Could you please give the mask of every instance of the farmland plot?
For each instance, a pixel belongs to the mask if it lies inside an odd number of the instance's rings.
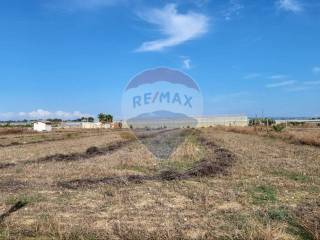
[[[77,132],[78,136],[68,137],[52,137],[58,133],[53,132],[47,136],[52,140],[29,144],[3,146],[0,151],[0,233],[0,239],[319,239],[320,193],[320,147],[292,144],[281,139],[225,131],[221,129],[209,128],[207,129],[184,129],[149,131],[140,131],[136,137],[128,130],[91,132]],[[1,135],[8,138],[13,135]],[[22,133],[21,138],[27,139]]]

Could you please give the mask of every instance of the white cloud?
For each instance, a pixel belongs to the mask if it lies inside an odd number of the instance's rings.
[[[223,16],[227,22],[231,20],[233,16],[236,16],[240,14],[240,12],[244,7],[240,2],[239,0],[230,0],[229,3],[229,7],[223,12]]]
[[[0,113],[0,120],[12,120],[33,119],[42,119],[57,118],[66,120],[69,119],[74,119],[84,117],[88,117],[91,115],[83,113],[82,113],[78,111],[70,112],[66,112],[59,110],[60,111],[51,112],[46,110],[40,109],[39,109],[29,112],[14,112]]]
[[[254,79],[262,76],[261,75],[260,73],[250,73],[246,75],[242,78],[247,79]]]
[[[160,31],[166,38],[145,42],[135,51],[143,52],[148,51],[160,51],[166,48],[175,46],[183,43],[190,40],[200,37],[208,31],[208,24],[209,20],[207,16],[197,13],[193,12],[189,12],[184,14],[178,12],[175,4],[168,4],[162,9],[152,9],[138,15],[143,19],[143,20],[158,27]]]
[[[295,13],[301,12],[303,9],[301,5],[298,1],[299,0],[279,0],[277,3],[279,9],[286,11],[289,11]]]
[[[268,88],[274,88],[286,86],[292,85],[297,81],[291,80],[290,81],[286,81],[275,83],[269,84],[265,86]]]
[[[191,64],[191,59],[188,57],[182,57],[182,68],[186,69],[190,69],[192,67]]]
[[[319,66],[315,66],[314,68],[313,66],[312,72],[315,74],[319,74],[320,72],[320,67]]]
[[[273,75],[267,78],[275,80],[283,79],[287,78],[287,75],[283,75],[279,74],[280,75]]]

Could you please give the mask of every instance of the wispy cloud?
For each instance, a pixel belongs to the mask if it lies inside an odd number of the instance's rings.
[[[66,120],[67,119],[73,119],[83,117],[87,117],[91,115],[83,113],[82,113],[78,111],[70,112],[61,111],[61,110],[53,112],[41,109],[39,109],[29,112],[12,112],[0,113],[0,120],[15,120],[28,119],[26,120],[33,119],[42,119],[57,118]]]
[[[270,79],[276,80],[283,79],[287,78],[289,76],[285,75],[277,74],[279,75],[274,75],[267,77]]]
[[[320,80],[318,81],[305,81],[304,84],[307,85],[320,85]]]
[[[299,1],[297,0],[279,0],[277,3],[278,8],[285,11],[289,11],[294,13],[298,13],[302,11],[303,9]]]
[[[234,15],[235,16],[236,16],[240,14],[240,12],[244,7],[240,2],[239,0],[230,0],[229,2],[229,6],[227,8],[223,13],[223,16],[226,21],[230,21]]]
[[[188,57],[184,56],[180,57],[182,58],[182,68],[186,69],[190,69],[192,67],[191,64],[191,59]]]
[[[312,72],[315,74],[320,74],[320,66],[315,66],[314,68],[313,66]]]
[[[247,79],[254,79],[262,76],[262,74],[258,73],[250,73],[246,75],[242,78]]]
[[[165,36],[165,38],[152,41],[144,42],[136,51],[140,52],[153,51],[160,51],[166,48],[175,46],[183,43],[190,40],[200,37],[208,31],[209,19],[208,17],[202,14],[193,12],[188,12],[184,14],[178,12],[175,4],[167,4],[164,8],[160,9],[150,9],[144,13],[140,13],[139,16],[145,21],[158,27],[159,31]]]
[[[300,92],[302,91],[313,90],[317,91],[319,88],[320,84],[320,80],[318,81],[307,81],[301,82],[296,86],[290,86],[287,90],[287,91],[292,92]]]
[[[297,81],[291,80],[287,81],[286,81],[275,83],[269,84],[265,86],[268,88],[275,88],[287,86],[292,85]]]
[[[45,3],[48,7],[62,9],[69,11],[84,10],[92,10],[107,7],[116,5],[120,3],[123,3],[127,0],[50,0],[52,1],[48,1]]]
[[[302,86],[298,86],[296,87],[292,87],[287,89],[287,91],[292,92],[300,92],[312,89],[310,87]]]

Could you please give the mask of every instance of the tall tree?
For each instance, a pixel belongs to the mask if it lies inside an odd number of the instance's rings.
[[[106,120],[108,123],[112,123],[113,121],[113,116],[109,114],[106,116]]]
[[[102,113],[101,112],[98,116],[99,121],[103,123],[109,123],[113,122],[113,116],[109,114]]]
[[[88,122],[94,122],[94,118],[93,117],[89,117],[88,120]]]
[[[105,123],[106,115],[104,113],[100,113],[98,116],[99,122],[103,123],[104,121]]]

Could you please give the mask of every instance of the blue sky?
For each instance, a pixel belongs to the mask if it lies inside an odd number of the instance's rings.
[[[107,112],[121,118],[121,98],[124,87],[133,76],[145,69],[163,66],[182,70],[191,76],[200,86],[204,99],[204,115],[245,113],[250,116],[320,116],[319,94],[320,82],[320,2],[316,0],[189,0],[163,1],[124,0],[2,0],[0,11],[0,80],[1,86],[0,103],[0,120],[44,117],[74,118],[86,114],[95,115],[100,112]]]

